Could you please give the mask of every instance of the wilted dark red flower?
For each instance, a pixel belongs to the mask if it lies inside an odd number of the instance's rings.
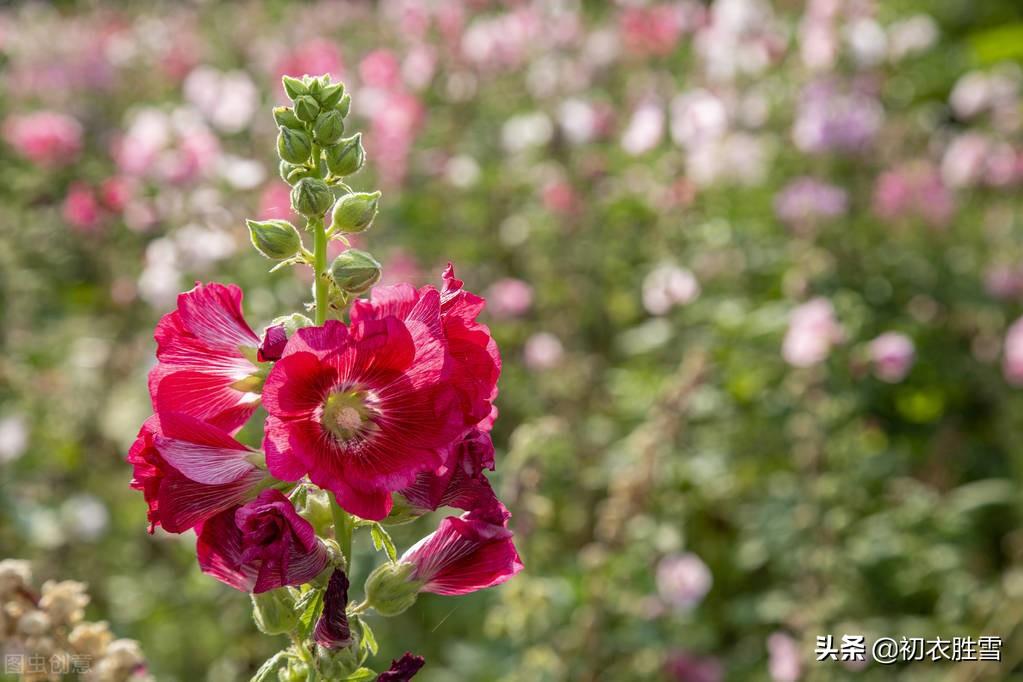
[[[461,595],[503,583],[522,570],[523,565],[512,541],[513,534],[506,526],[509,514],[501,504],[495,501],[493,505],[470,512],[458,517],[446,517],[435,532],[419,541],[401,557],[400,563],[412,563],[415,567],[408,579],[423,582],[419,591],[445,595]]]
[[[386,671],[377,677],[377,682],[408,682],[425,665],[425,660],[423,657],[414,655],[407,651],[400,659],[393,660],[390,668]]]
[[[271,326],[266,329],[258,350],[257,358],[260,362],[277,361],[282,355],[287,342],[287,334],[284,325],[279,324]]]
[[[155,333],[158,363],[149,374],[149,388],[155,413],[176,412],[190,415],[232,431],[244,424],[258,405],[259,369],[241,349],[260,347],[260,340],[245,321],[241,310],[242,292],[237,286],[211,283],[198,285],[190,291],[179,295],[176,310],[164,316],[157,325]]]
[[[268,412],[264,445],[271,474],[282,480],[297,480],[307,474],[314,483],[333,492],[342,508],[366,519],[383,519],[392,507],[391,493],[411,484],[419,472],[441,467],[445,449],[467,430],[467,419],[451,355],[447,352],[440,316],[440,295],[435,289],[425,290],[401,318],[392,314],[354,317],[350,328],[333,320],[323,326],[299,329],[289,340],[284,353],[267,378],[262,398]]]
[[[149,510],[150,532],[158,525],[170,532],[181,533],[222,511],[254,497],[267,473],[249,460],[256,454],[217,427],[184,414],[165,413],[150,417],[143,425],[126,459],[134,466],[133,488],[143,491]]]
[[[321,646],[329,649],[342,648],[349,645],[353,641],[346,611],[348,600],[348,593],[349,581],[344,571],[340,569],[335,569],[330,578],[324,596],[323,610],[314,630],[314,640]]]
[[[492,505],[496,500],[492,487],[484,474],[484,469],[494,470],[494,447],[489,434],[475,427],[465,436],[448,449],[444,465],[434,471],[420,473],[413,484],[399,491],[417,513],[425,513],[443,506],[450,506],[468,511]]]
[[[263,490],[256,499],[242,506],[224,511],[203,524],[199,533],[197,551],[200,567],[206,573],[239,590],[259,593],[289,585],[300,585],[310,581],[323,571],[329,560],[328,552],[310,523],[298,515],[291,502],[278,489]]]

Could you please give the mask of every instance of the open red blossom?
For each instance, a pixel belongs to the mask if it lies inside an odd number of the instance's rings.
[[[224,511],[202,525],[196,550],[202,571],[239,590],[258,593],[290,585],[300,585],[310,581],[322,572],[329,560],[327,549],[317,537],[313,526],[298,514],[289,500],[277,489],[269,489],[247,504]]]
[[[162,317],[155,330],[158,363],[149,374],[149,389],[154,409],[157,413],[170,411],[188,414],[232,431],[244,424],[258,405],[258,368],[241,350],[247,347],[256,348],[260,346],[260,340],[245,321],[241,311],[242,291],[236,285],[198,284],[190,291],[179,295],[176,310]]]
[[[378,676],[376,682],[407,682],[413,678],[416,674],[425,664],[425,658],[406,652],[401,658],[393,660],[390,668]]]
[[[149,509],[150,533],[158,524],[169,532],[182,533],[220,512],[252,498],[268,475],[249,460],[255,453],[220,429],[184,414],[165,413],[150,417],[143,425],[126,458],[134,467],[133,488],[143,491]]]
[[[461,595],[503,583],[522,570],[523,565],[512,541],[513,534],[506,526],[509,514],[503,506],[496,502],[494,504],[465,514],[460,517],[446,517],[435,532],[420,540],[401,557],[400,562],[415,565],[409,579],[424,582],[419,591],[445,595]]]
[[[450,506],[469,511],[492,505],[496,502],[495,494],[483,471],[494,469],[494,447],[489,434],[475,427],[460,440],[448,449],[444,465],[436,470],[420,473],[412,485],[399,491],[416,512],[423,513],[435,510],[442,506]]]
[[[443,286],[440,298],[440,319],[446,349],[451,358],[452,381],[461,395],[467,428],[474,426],[491,416],[493,401],[496,397],[501,365],[499,350],[486,325],[475,321],[485,306],[484,299],[463,289],[463,282],[455,277],[453,268],[450,263],[443,274]],[[379,319],[392,315],[405,322],[423,297],[431,295],[436,290],[429,286],[417,290],[408,283],[390,286],[374,287],[370,300],[358,300],[352,305],[351,320]]]
[[[332,320],[323,326],[299,329],[289,340],[283,355],[266,379],[262,400],[269,414],[264,442],[269,470],[278,479],[293,481],[307,475],[316,484],[333,492],[344,509],[363,518],[378,520],[386,517],[392,506],[391,493],[411,484],[418,473],[442,466],[444,450],[465,432],[467,420],[456,374],[446,347],[440,317],[440,294],[433,289],[424,292],[401,318],[391,314],[354,319],[350,327]]]

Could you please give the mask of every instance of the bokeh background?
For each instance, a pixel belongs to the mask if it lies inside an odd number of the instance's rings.
[[[247,598],[198,572],[191,536],[146,535],[145,507],[122,457],[149,408],[145,376],[153,360],[152,325],[197,278],[243,285],[247,317],[257,328],[309,299],[308,282],[291,270],[268,275],[268,263],[247,246],[244,217],[287,216],[287,193],[274,168],[271,106],[281,101],[280,74],[329,73],[344,80],[355,98],[349,130],[364,130],[369,163],[354,185],[384,190],[381,216],[360,244],[382,258],[386,281],[436,282],[447,260],[489,303],[486,318],[503,349],[496,485],[509,508],[527,570],[501,588],[453,600],[426,595],[402,618],[372,620],[385,660],[408,649],[426,656],[425,681],[1023,680],[1023,538],[1020,521],[1023,467],[1023,157],[1023,6],[1016,0],[639,0],[270,2],[8,3],[0,13],[0,555],[31,559],[39,576],[84,580],[94,597],[88,615],[141,642],[158,681],[244,681],[282,642],[255,632]],[[849,665],[813,662],[814,639],[823,635],[1002,636],[1002,664]],[[395,537],[404,545],[437,521],[429,518]]]

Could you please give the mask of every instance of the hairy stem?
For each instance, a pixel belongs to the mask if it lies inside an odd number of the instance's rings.
[[[327,304],[328,284],[326,277],[327,261],[327,240],[322,217],[309,220],[309,227],[313,230],[314,240],[313,266],[315,279],[314,283],[315,299],[315,325],[322,326],[326,320],[328,302]]]
[[[339,505],[333,493],[330,494],[332,518],[334,522],[335,538],[345,559],[346,565],[346,571],[351,572],[352,539],[354,528],[354,522],[352,516]]]

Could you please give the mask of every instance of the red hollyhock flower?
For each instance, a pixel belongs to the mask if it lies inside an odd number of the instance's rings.
[[[170,411],[188,414],[232,431],[244,424],[258,405],[259,369],[241,349],[260,347],[260,340],[245,321],[241,311],[242,291],[237,286],[210,283],[197,285],[190,291],[179,295],[176,310],[164,316],[157,325],[155,333],[158,363],[149,374],[149,389],[154,409],[158,413]]]
[[[349,582],[344,570],[336,569],[331,575],[325,592],[323,609],[314,631],[314,639],[320,646],[330,649],[342,648],[352,643],[351,631],[346,612],[348,601],[348,592]]]
[[[277,489],[267,489],[251,502],[222,512],[205,523],[198,534],[197,553],[202,571],[239,590],[259,593],[289,585],[299,585],[309,582],[323,571],[329,560],[327,549],[317,537],[313,526],[298,514],[289,500]]]
[[[461,595],[503,583],[522,570],[523,565],[512,541],[513,533],[505,526],[510,515],[499,502],[489,507],[469,512],[459,517],[446,517],[435,532],[419,541],[401,557],[400,562],[415,565],[408,579],[423,582],[420,591],[444,595]]]
[[[252,498],[267,476],[265,471],[249,461],[254,453],[221,429],[184,414],[166,413],[150,417],[143,425],[126,459],[134,466],[133,488],[143,491],[149,509],[150,533],[158,524],[169,532],[179,533],[184,532],[220,512]]]
[[[269,414],[264,442],[269,470],[278,479],[293,481],[306,475],[320,487],[333,491],[342,507],[360,517],[377,520],[386,517],[392,506],[391,493],[411,484],[418,473],[442,466],[444,450],[466,430],[466,416],[453,363],[446,349],[440,317],[440,294],[431,289],[420,295],[403,318],[385,314],[373,319],[354,319],[350,328],[333,320],[322,327],[301,328],[290,338],[283,355],[267,377],[262,400]]]
[[[444,281],[441,296],[440,318],[446,348],[451,357],[452,379],[462,397],[467,429],[491,417],[493,401],[496,397],[501,364],[499,350],[486,325],[475,321],[485,305],[484,299],[463,289],[463,282],[455,277],[453,267],[449,264],[443,274]],[[430,286],[417,290],[408,283],[374,288],[370,300],[358,300],[353,303],[350,316],[353,322],[371,319],[380,319],[390,314],[406,322],[420,299],[436,290]]]
[[[390,668],[386,671],[378,676],[376,682],[407,682],[412,679],[425,663],[424,657],[414,655],[407,651],[400,659],[393,660]]]
[[[400,494],[406,498],[415,512],[422,514],[446,505],[469,511],[495,504],[496,497],[484,473],[484,469],[494,470],[494,447],[489,434],[475,427],[464,437],[448,449],[444,465],[435,471],[420,473],[412,485],[401,490]]]

